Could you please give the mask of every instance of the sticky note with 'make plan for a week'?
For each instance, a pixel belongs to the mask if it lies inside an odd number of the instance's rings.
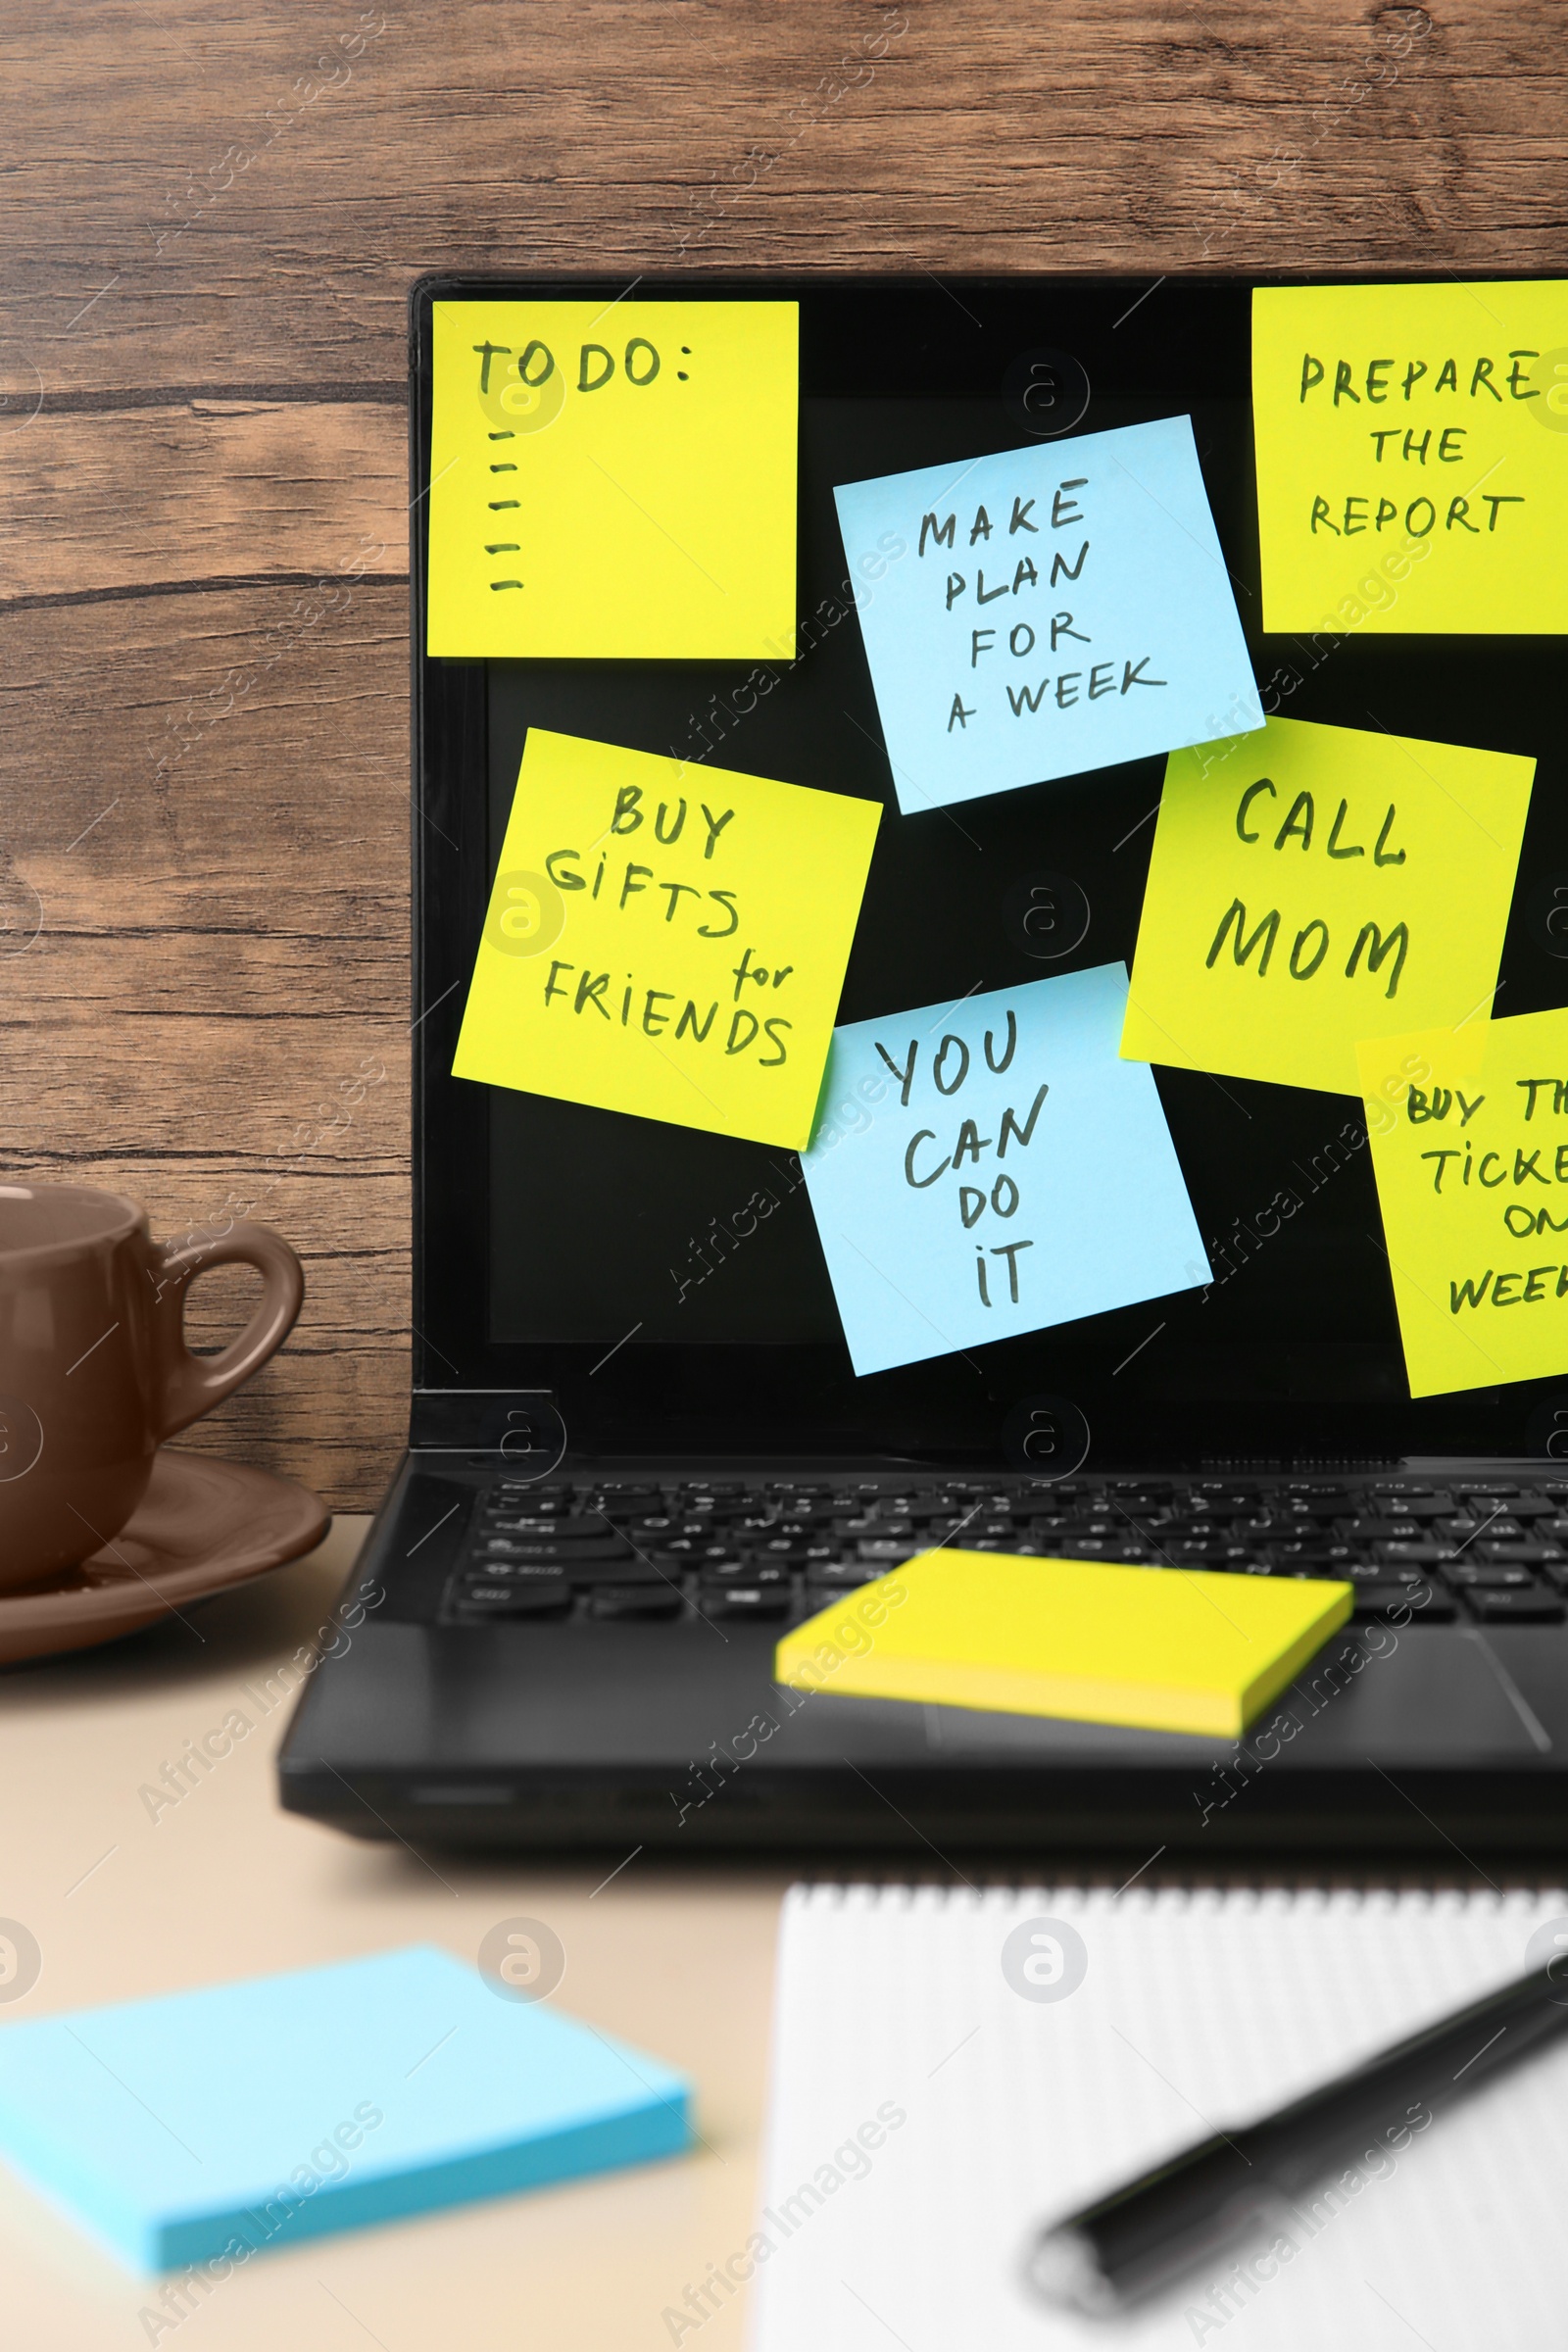
[[[1179,416],[842,486],[834,493],[887,752],[904,814],[1130,760],[1262,723],[1263,717],[1188,416]]]
[[[798,306],[794,301],[437,301],[434,305],[427,647],[430,656],[698,660],[794,657],[796,623]]]
[[[1354,1049],[1364,1037],[1484,1016],[1494,990],[1534,771],[1533,759],[1274,717],[1263,732],[1174,754],[1167,764],[1134,960],[1122,1054],[1137,1059],[1349,1094],[1361,1091]]]
[[[257,2254],[311,2237],[674,2154],[690,2144],[689,2084],[663,2064],[532,2001],[495,1994],[477,1972],[442,1950],[416,1946],[330,1965],[0,2027],[0,2156],[135,2270],[204,2265],[203,2295]]]
[[[1209,1269],[1152,1075],[1117,1055],[1128,986],[1124,966],[1112,964],[847,1025],[835,1033],[804,1176],[857,1376],[1099,1313],[1209,1281]]]
[[[1384,1235],[1410,1389],[1418,1396],[1568,1373],[1568,1011],[1557,1010],[1365,1042],[1358,1053]]]
[[[1568,632],[1568,573],[1560,555],[1568,530],[1568,279],[1506,282],[1256,288],[1252,298],[1252,392],[1265,630],[1531,634]]]
[[[530,728],[453,1063],[458,1076],[789,1148],[807,1144],[881,809],[879,804]]]
[[[785,1686],[809,1690],[1236,1738],[1349,1615],[1354,1592],[1348,1583],[1266,1578],[942,1549],[923,1554],[794,1629],[777,1646],[774,1676]]]

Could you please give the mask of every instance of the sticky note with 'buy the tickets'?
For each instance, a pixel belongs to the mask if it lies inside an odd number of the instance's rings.
[[[1168,760],[1137,942],[1122,1051],[1130,1058],[1349,1094],[1360,1092],[1355,1047],[1364,1037],[1484,1016],[1494,990],[1536,762],[1527,758],[1276,717],[1260,732],[1175,754]]]
[[[807,1144],[881,809],[875,803],[530,728],[454,1059],[454,1075],[792,1149]]]
[[[1568,1373],[1568,1011],[1557,1010],[1363,1042],[1359,1061],[1384,1235],[1411,1395],[1420,1396]]]
[[[1252,295],[1252,387],[1265,630],[1541,634],[1568,631],[1568,571],[1560,558],[1568,527],[1568,280],[1257,288]]]
[[[1348,1583],[1269,1578],[944,1549],[924,1553],[792,1630],[776,1646],[775,1679],[787,1688],[1237,1738],[1349,1615],[1354,1594]]]
[[[647,299],[434,303],[427,649],[430,656],[699,660],[794,657],[798,400],[798,304]]]

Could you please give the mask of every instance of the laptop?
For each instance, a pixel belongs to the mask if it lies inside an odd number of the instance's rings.
[[[876,838],[843,963],[834,1055],[875,1033],[896,1109],[906,1050],[974,1041],[972,999],[1007,1008],[1127,989],[1158,827],[1165,751],[967,795],[900,800],[897,699],[874,673],[875,597],[855,570],[845,487],[1043,451],[1069,516],[1084,437],[1186,419],[1260,710],[1263,715],[1536,760],[1535,781],[1496,979],[1499,1014],[1568,1004],[1568,962],[1552,915],[1568,885],[1568,787],[1553,644],[1537,636],[1263,631],[1250,377],[1253,280],[702,276],[427,277],[412,294],[414,1370],[408,1446],[343,1598],[340,1633],[305,1685],[278,1764],[283,1805],[362,1838],[524,1850],[956,1854],[1420,1854],[1455,1864],[1559,1844],[1568,1825],[1568,1377],[1492,1380],[1412,1397],[1361,1098],[1148,1057],[1129,1082],[1158,1128],[1154,1193],[1106,1196],[1095,1245],[1102,1272],[1191,1212],[1185,1262],[1069,1313],[1087,1207],[1038,1238],[1057,1303],[1038,1327],[957,1332],[878,1344],[845,1241],[877,1260],[876,1224],[845,1222],[815,1162],[883,1115],[829,1063],[807,1155],[712,1116],[571,1098],[572,1083],[454,1076],[519,773],[563,740],[663,760],[700,804],[707,775],[764,780],[869,807]],[[799,325],[794,629],[742,659],[428,652],[437,332],[480,352],[500,306],[593,305],[593,347],[614,364],[633,306],[785,305]],[[772,1667],[784,1632],[918,1552],[934,1545],[1351,1583],[1354,1615],[1241,1741],[781,1688]],[[952,1205],[1003,1313],[1020,1259],[966,1234],[969,1209],[996,1229],[1022,1148]],[[960,576],[991,552],[959,487],[959,532],[914,558]],[[929,1267],[889,1241],[880,1269],[919,1316]],[[1050,602],[1065,642],[1048,671],[1078,668],[1070,576]],[[1008,1103],[1016,1136],[1036,1088]]]

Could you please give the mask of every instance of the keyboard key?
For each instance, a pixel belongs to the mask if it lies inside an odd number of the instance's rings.
[[[806,1581],[805,1595],[808,1609],[811,1611],[829,1606],[847,1591],[858,1588],[875,1579],[880,1572],[871,1564],[843,1563],[838,1569],[828,1573],[811,1572]]]
[[[464,1563],[465,1580],[537,1586],[563,1577],[575,1590],[599,1583],[631,1582],[664,1582],[654,1566],[634,1558],[608,1560],[585,1560],[573,1555],[565,1562],[503,1562]]]
[[[1520,1565],[1473,1564],[1467,1562],[1449,1566],[1446,1572],[1446,1582],[1455,1589],[1515,1590],[1534,1591],[1542,1589],[1539,1580],[1528,1567]]]
[[[666,1619],[677,1615],[683,1606],[683,1596],[677,1587],[644,1584],[637,1585],[609,1585],[598,1587],[591,1592],[589,1603],[590,1615],[597,1619]]]
[[[545,1507],[523,1498],[516,1503],[503,1505],[492,1502],[486,1505],[481,1515],[481,1523],[488,1529],[516,1532],[535,1532],[558,1527],[574,1514],[570,1503],[564,1501],[554,1507]]]
[[[1412,1588],[1391,1582],[1356,1583],[1354,1588],[1353,1618],[1359,1620],[1384,1616],[1391,1611],[1396,1612],[1396,1622],[1425,1623],[1451,1623],[1458,1614],[1456,1602],[1451,1595],[1433,1588],[1419,1604],[1414,1600]]]
[[[747,1618],[779,1619],[788,1613],[792,1604],[792,1593],[787,1584],[774,1587],[755,1585],[738,1585],[701,1593],[700,1604],[704,1614],[714,1620]]]
[[[788,1568],[774,1563],[748,1562],[735,1563],[721,1571],[705,1571],[700,1580],[700,1591],[704,1592],[725,1589],[733,1585],[776,1587],[787,1586],[791,1582]]]
[[[1564,1547],[1558,1544],[1534,1541],[1494,1541],[1490,1539],[1478,1539],[1470,1548],[1483,1560],[1536,1565],[1560,1563],[1565,1557]]]
[[[571,1587],[564,1577],[525,1582],[473,1581],[461,1584],[450,1593],[450,1606],[459,1615],[483,1619],[564,1616],[571,1605]]]
[[[547,1534],[551,1542],[559,1544],[597,1543],[619,1540],[617,1530],[599,1514],[573,1514],[557,1519],[547,1520],[540,1532]]]
[[[677,1537],[651,1546],[648,1556],[658,1565],[675,1574],[686,1568],[719,1568],[740,1562],[740,1547],[715,1539]]]
[[[1347,1567],[1366,1555],[1359,1547],[1346,1543],[1318,1538],[1271,1542],[1267,1548],[1275,1560],[1285,1565],[1337,1569]],[[1401,1558],[1408,1556],[1411,1546],[1407,1544],[1383,1546],[1390,1552],[1396,1551]]]
[[[564,1543],[552,1538],[483,1538],[472,1547],[475,1561],[506,1561],[548,1563],[564,1567],[583,1561],[627,1559],[634,1556],[630,1546],[620,1539],[602,1535],[597,1541]]]
[[[1556,1623],[1568,1616],[1568,1606],[1560,1595],[1545,1589],[1534,1592],[1479,1590],[1466,1591],[1465,1601],[1472,1613],[1483,1623]]]

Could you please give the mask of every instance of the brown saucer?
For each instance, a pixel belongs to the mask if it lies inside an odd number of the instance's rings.
[[[0,1665],[98,1644],[138,1630],[193,1602],[297,1557],[322,1541],[331,1515],[317,1497],[291,1482],[262,1470],[165,1446],[159,1450],[143,1500],[120,1534],[83,1563],[42,1588],[0,1595]]]

